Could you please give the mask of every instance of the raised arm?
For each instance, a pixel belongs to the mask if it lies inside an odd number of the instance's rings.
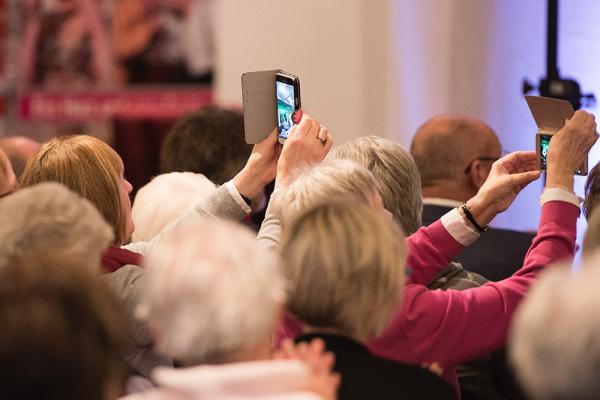
[[[479,233],[473,223],[469,220],[461,209],[454,209],[430,226],[421,228],[405,240],[409,250],[407,262],[407,266],[412,271],[407,282],[425,285],[429,284],[464,248],[473,242],[479,237]],[[466,203],[468,209],[479,226],[487,226],[497,214],[506,210],[525,186],[539,178],[540,173],[537,169],[535,152],[515,152],[504,157],[494,163],[488,178],[477,194]]]
[[[505,344],[507,332],[513,312],[538,274],[549,264],[573,256],[575,247],[576,220],[579,214],[578,199],[573,192],[573,174],[597,138],[593,115],[579,111],[551,141],[548,157],[548,178],[545,191],[541,198],[543,205],[539,230],[525,259],[523,267],[508,279],[463,291],[430,291],[420,285],[410,285],[406,290],[404,303],[386,332],[372,343],[372,349],[381,355],[408,362],[416,363],[438,361],[444,368],[451,368],[459,363],[481,356],[499,348]]]
[[[277,177],[276,188],[286,187],[293,177],[297,169],[305,165],[322,161],[330,149],[333,141],[327,130],[309,116],[304,114],[300,123],[291,131],[288,139],[283,147],[278,142],[276,129],[272,132],[261,142],[255,145],[245,166],[232,180],[222,185],[208,196],[204,198],[189,212],[183,215],[163,229],[159,234],[148,242],[131,243],[125,247],[129,250],[143,254],[155,243],[161,240],[175,226],[191,218],[202,216],[223,219],[240,220],[251,211],[246,199],[252,200],[261,196],[265,186]],[[268,218],[261,228],[263,236],[259,233],[257,240],[262,243],[267,243],[267,248],[278,241],[280,232],[278,218],[273,217],[270,225]],[[325,144],[315,138],[318,134],[328,138]]]
[[[429,290],[421,285],[410,285],[406,287],[404,303],[387,331],[373,343],[373,349],[380,354],[388,357],[399,358],[403,361],[416,363],[437,361],[446,369],[487,354],[500,348],[504,345],[511,317],[516,307],[540,271],[550,263],[573,256],[574,251],[576,220],[580,210],[575,206],[561,201],[552,201],[545,204],[542,211],[542,219],[538,233],[526,258],[524,266],[510,278],[499,282],[489,283],[478,288],[456,291]],[[398,340],[399,332],[405,332],[405,340]]]
[[[283,147],[277,167],[277,176],[275,184],[275,188],[265,214],[265,218],[257,236],[257,241],[260,246],[273,251],[279,242],[281,236],[280,213],[281,208],[286,206],[279,201],[279,193],[291,183],[297,170],[304,166],[321,162],[329,152],[333,144],[333,140],[327,129],[316,121],[310,118],[307,114],[303,114],[300,123],[292,129]],[[326,140],[318,140],[318,137]]]

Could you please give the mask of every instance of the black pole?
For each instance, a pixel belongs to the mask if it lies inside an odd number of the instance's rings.
[[[551,80],[555,79],[559,79],[559,74],[557,64],[558,33],[558,0],[548,0],[547,5],[547,76],[546,78]]]

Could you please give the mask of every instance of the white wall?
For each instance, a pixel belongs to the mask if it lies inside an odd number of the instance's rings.
[[[241,104],[240,75],[247,71],[280,68],[300,76],[303,108],[317,118],[331,130],[337,144],[368,133],[387,135],[387,121],[389,97],[389,37],[387,1],[351,0],[304,0],[300,1],[282,0],[222,0],[217,3],[216,31],[217,63],[216,95],[219,102]]]
[[[422,0],[418,1],[400,0],[392,2],[395,28],[392,34],[397,81],[395,93],[400,112],[392,113],[393,125],[398,127],[392,137],[408,147],[418,126],[433,115],[440,113],[458,113],[471,115],[483,119],[496,130],[505,150],[534,149],[535,126],[521,94],[521,82],[524,77],[536,78],[542,74],[544,65],[545,1],[492,0],[483,2],[478,0]],[[494,225],[526,230],[536,228],[539,215],[537,201],[541,188],[540,184],[533,184],[521,194],[512,208],[494,221]]]
[[[534,149],[536,127],[520,92],[523,78],[536,82],[545,72],[546,0],[304,0],[300,1],[238,0],[221,0],[219,5],[218,32],[217,97],[226,102],[240,102],[239,77],[244,71],[280,67],[301,75],[303,105],[332,129],[338,143],[368,133],[391,137],[407,147],[418,126],[432,115],[439,113],[465,113],[484,119],[496,130],[506,150]],[[584,89],[600,95],[600,26],[595,19],[600,13],[600,0],[561,0],[559,65],[563,75],[576,77]],[[494,225],[524,230],[536,228],[539,218],[538,198],[543,184],[538,182],[525,189],[511,209],[495,219]],[[600,159],[600,144],[590,155],[591,166]],[[287,21],[287,31],[278,30],[279,20]],[[577,178],[577,191],[581,195],[584,178]]]

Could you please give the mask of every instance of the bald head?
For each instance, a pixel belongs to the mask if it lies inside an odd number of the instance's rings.
[[[11,136],[9,137],[0,138],[0,147],[6,154],[10,160],[14,171],[18,179],[21,174],[28,160],[36,154],[40,147],[40,143],[30,138],[23,136]]]
[[[456,115],[440,115],[432,118],[425,122],[417,131],[413,139],[410,150],[419,170],[423,187],[434,186],[444,182],[462,183],[465,179],[467,169],[473,161],[479,159],[483,162],[491,163],[488,159],[495,159],[501,156],[501,145],[494,131],[482,121],[471,117]]]

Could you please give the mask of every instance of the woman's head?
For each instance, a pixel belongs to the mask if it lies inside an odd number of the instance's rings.
[[[359,137],[340,146],[330,153],[330,158],[337,159],[346,159],[355,161],[367,168],[373,175],[382,198],[385,208],[391,212],[396,222],[400,224],[405,233],[409,235],[417,231],[421,225],[422,204],[421,181],[418,168],[410,153],[400,145],[390,140],[375,136]]]
[[[354,203],[332,203],[318,206],[301,215],[286,228],[281,247],[281,255],[283,270],[289,281],[288,306],[290,310],[311,327],[334,329],[344,334],[364,341],[377,335],[385,328],[399,304],[403,284],[405,256],[404,235],[396,224],[371,207]]]
[[[133,230],[133,224],[131,220],[131,206],[129,197],[132,187],[123,177],[124,167],[121,159],[115,151],[105,143],[95,138],[83,135],[54,138],[42,146],[38,153],[29,161],[20,179],[20,187],[28,187],[39,183],[52,181],[60,183],[92,202],[113,228],[115,235],[115,244],[122,244],[130,237]]]

